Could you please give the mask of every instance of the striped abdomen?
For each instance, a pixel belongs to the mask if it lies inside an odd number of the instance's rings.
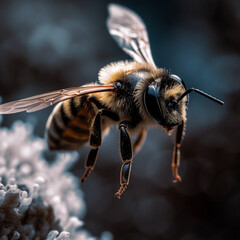
[[[76,97],[65,101],[58,104],[54,109],[48,120],[47,125],[47,133],[46,133],[48,145],[50,150],[76,150],[82,147],[89,139],[89,130],[91,126],[93,120],[96,114],[97,110],[91,103],[86,100],[87,96],[83,96],[79,97]]]

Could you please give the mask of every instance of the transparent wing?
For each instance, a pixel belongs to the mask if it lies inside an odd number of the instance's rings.
[[[156,67],[152,57],[147,31],[144,23],[140,17],[136,13],[125,7],[121,6],[117,4],[110,4],[108,7],[109,13],[109,17],[107,20],[107,25],[109,32],[121,48],[136,61],[142,63],[146,62]]]
[[[48,107],[59,102],[81,95],[94,93],[101,92],[114,91],[115,88],[113,84],[107,85],[100,85],[88,84],[90,85],[85,85],[80,87],[64,89],[59,90],[55,91],[30,97],[23,99],[10,102],[6,103],[0,105],[0,114],[8,114],[20,112],[24,111],[28,112],[32,112],[40,110]]]

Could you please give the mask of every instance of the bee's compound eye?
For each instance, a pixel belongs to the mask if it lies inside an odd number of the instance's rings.
[[[160,96],[160,90],[159,86],[151,85],[150,85],[144,94],[144,105],[147,112],[150,117],[155,121],[160,124],[163,122],[163,114],[161,104],[159,101]]]

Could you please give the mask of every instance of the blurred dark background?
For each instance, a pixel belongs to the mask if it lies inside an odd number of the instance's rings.
[[[238,105],[240,100],[240,0],[172,0],[150,1],[134,0],[132,1],[116,1],[136,11],[146,23],[150,39],[153,56],[157,65],[169,69],[183,79],[188,87],[197,87],[225,101],[225,106],[218,105],[196,94],[192,94],[190,98],[186,136],[183,143],[180,171],[182,182],[178,184],[172,183],[171,166],[173,143],[173,137],[169,138],[164,132],[149,130],[147,140],[142,150],[134,159],[130,185],[120,201],[113,196],[119,186],[119,174],[121,163],[118,147],[118,133],[114,127],[103,143],[95,170],[82,187],[87,204],[87,213],[84,220],[86,229],[96,236],[106,230],[111,231],[116,239],[123,240],[139,239],[164,240],[239,239],[240,215],[240,134],[239,126],[240,120],[240,110]],[[108,1],[71,1],[67,0],[49,1],[33,1],[29,0],[13,1],[0,0],[0,94],[4,102],[21,98],[57,89],[81,85],[87,83],[97,81],[97,75],[100,68],[113,61],[129,59],[118,47],[108,33],[105,25]],[[10,126],[17,119],[30,122],[35,126],[35,133],[43,138],[46,119],[51,112],[51,108],[30,114],[22,113],[4,116],[2,126]],[[84,162],[88,149],[81,150],[78,164],[73,168],[74,174],[81,177],[84,171]]]

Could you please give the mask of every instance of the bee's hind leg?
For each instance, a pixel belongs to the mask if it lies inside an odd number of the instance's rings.
[[[85,172],[81,179],[81,182],[85,182],[90,173],[94,168],[98,154],[98,152],[102,142],[101,123],[101,118],[102,112],[100,109],[95,117],[92,129],[90,129],[90,147],[91,145],[92,149],[90,149],[88,156],[85,163]]]
[[[99,149],[99,147],[97,148],[92,148],[89,152],[87,159],[85,163],[85,171],[81,179],[82,184],[84,182],[85,182],[90,173],[94,168],[96,161]]]
[[[98,152],[102,142],[102,131],[101,127],[102,117],[105,116],[110,118],[116,121],[118,121],[119,117],[114,113],[110,111],[104,109],[100,109],[97,113],[94,120],[92,128],[90,130],[90,145],[92,148],[89,152],[85,165],[85,172],[82,177],[80,182],[85,182],[90,173],[94,168],[98,154]],[[98,103],[96,97],[92,97],[88,99],[98,107],[101,107],[100,103]]]
[[[131,125],[130,123],[126,122],[122,122],[119,124],[120,136],[120,151],[123,163],[120,174],[120,183],[121,185],[119,189],[116,193],[115,196],[120,199],[121,196],[126,189],[129,183],[130,176],[132,163],[133,151],[131,140],[127,131],[127,127]]]

